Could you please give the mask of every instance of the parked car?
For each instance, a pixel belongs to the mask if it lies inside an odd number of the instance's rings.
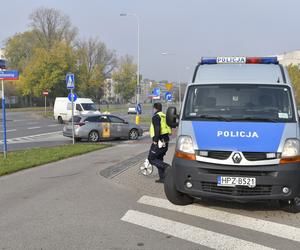
[[[55,99],[54,110],[54,119],[61,123],[61,124],[70,119],[72,115],[72,105],[70,101],[69,101],[67,97],[58,97]],[[74,115],[87,115],[91,114],[98,115],[100,114],[100,111],[92,100],[88,98],[78,98],[74,103]]]
[[[139,136],[143,136],[143,131],[141,127],[135,124],[126,121],[118,116],[106,114],[102,114],[100,115],[74,116],[74,130],[75,140],[79,141],[82,139],[86,139],[92,142],[96,142],[103,139],[123,139],[137,140]],[[69,120],[69,123],[64,126],[63,131],[63,135],[67,137],[72,137],[72,124]]]
[[[128,110],[128,114],[137,114],[136,109],[135,107],[129,107]]]

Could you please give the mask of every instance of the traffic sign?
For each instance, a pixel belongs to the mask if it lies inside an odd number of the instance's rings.
[[[136,106],[136,110],[137,114],[141,114],[142,113],[142,109],[141,104],[137,104]]]
[[[10,71],[5,70],[4,71],[0,71],[0,80],[19,80],[19,71],[13,70],[8,70]]]
[[[170,101],[168,102],[172,101],[173,97],[172,98],[172,93],[170,92],[166,92],[165,96],[165,100]]]
[[[155,96],[157,97],[160,96],[160,88],[154,88],[152,93],[154,97]]]
[[[166,83],[165,86],[168,91],[171,91],[173,87],[173,84],[171,83]]]
[[[48,96],[49,94],[49,92],[47,91],[43,91],[42,95],[43,93],[43,96]]]
[[[6,61],[2,59],[0,59],[0,69],[6,69]]]
[[[73,101],[75,102],[77,99],[77,95],[74,93],[69,93],[68,95],[68,99],[71,103],[72,101],[72,94],[73,96]]]
[[[74,89],[75,87],[75,78],[74,74],[70,73],[69,73],[66,75],[66,79],[67,89]]]

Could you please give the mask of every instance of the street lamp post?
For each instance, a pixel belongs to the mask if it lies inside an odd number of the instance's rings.
[[[120,16],[124,17],[128,16],[132,16],[136,18],[137,22],[137,87],[136,100],[136,104],[137,106],[140,102],[140,94],[141,90],[140,85],[140,19],[138,15],[134,13],[121,13]],[[137,111],[136,120],[136,124],[139,124],[140,122],[140,118],[138,113]]]

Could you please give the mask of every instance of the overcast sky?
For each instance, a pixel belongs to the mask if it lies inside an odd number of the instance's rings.
[[[58,9],[70,16],[72,22],[79,30],[79,38],[97,37],[105,43],[108,48],[116,50],[118,55],[132,54],[137,59],[137,38],[136,19],[132,17],[120,17],[120,12],[137,13],[140,17],[141,46],[140,53],[140,64],[142,77],[158,80],[189,80],[194,67],[202,56],[235,55],[248,55],[255,56],[273,54],[278,54],[288,51],[300,49],[300,0],[294,0],[85,0],[8,0],[0,0],[1,6],[1,17],[0,40],[3,41],[10,36],[28,29],[29,23],[28,17],[33,10],[39,7],[49,7]],[[163,52],[169,52],[167,56],[160,55]]]

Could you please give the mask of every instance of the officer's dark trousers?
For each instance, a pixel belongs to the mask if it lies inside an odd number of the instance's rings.
[[[157,167],[160,179],[164,179],[165,175],[165,170],[169,165],[163,161],[165,155],[168,150],[168,143],[166,143],[166,146],[161,148],[157,147],[159,146],[152,143],[149,153],[148,159],[150,163],[152,165]]]

